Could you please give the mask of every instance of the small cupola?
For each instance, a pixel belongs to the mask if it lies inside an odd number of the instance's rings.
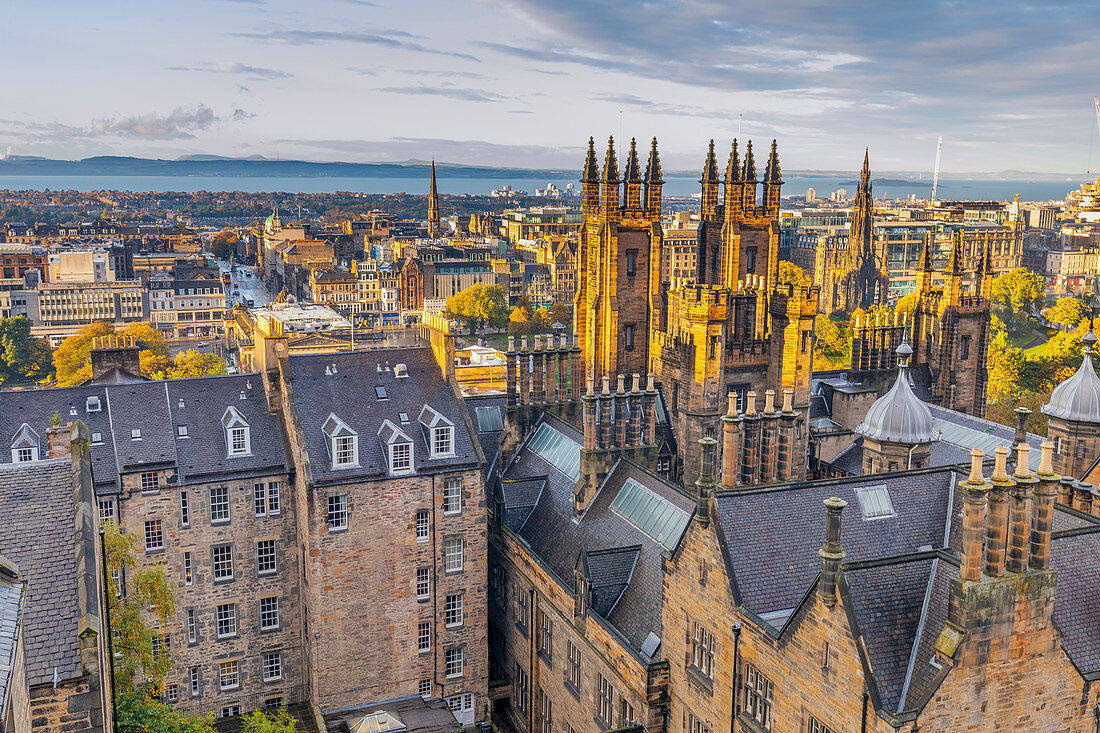
[[[1077,422],[1095,423],[1100,424],[1100,376],[1097,375],[1092,362],[1092,356],[1097,339],[1096,335],[1090,330],[1083,338],[1085,344],[1083,361],[1079,368],[1071,377],[1060,384],[1054,389],[1047,404],[1041,407],[1041,411],[1050,417]]]
[[[898,362],[898,375],[894,385],[887,393],[874,402],[869,409],[863,422],[856,427],[855,432],[877,441],[908,444],[929,443],[933,440],[933,420],[930,409],[913,391],[909,382],[908,361],[913,352],[909,345],[904,342],[897,348]]]

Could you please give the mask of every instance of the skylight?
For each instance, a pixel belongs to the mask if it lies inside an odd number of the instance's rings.
[[[538,428],[528,444],[529,448],[564,474],[576,481],[579,477],[580,469],[580,445],[548,425],[544,423]]]
[[[501,431],[503,427],[501,412],[499,406],[491,406],[489,407],[476,407],[475,410],[479,432],[492,432]]]
[[[611,509],[667,549],[672,550],[690,520],[690,515],[661,497],[647,489],[633,479],[628,479],[611,504]]]
[[[856,494],[864,520],[871,520],[894,517],[896,514],[886,484],[856,489]]]
[[[375,389],[377,399],[382,400],[388,399],[385,386],[376,386]]]
[[[393,714],[382,711],[378,711],[347,723],[350,733],[388,733],[407,730],[405,724]]]

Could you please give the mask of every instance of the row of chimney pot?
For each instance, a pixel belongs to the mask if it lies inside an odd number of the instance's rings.
[[[756,391],[746,393],[744,413],[737,413],[737,394],[730,394],[727,414],[723,416],[722,479],[723,488],[791,480],[793,476],[794,453],[796,449],[797,413],[793,407],[793,388],[784,388],[782,409],[776,409],[774,389],[765,390],[765,404],[762,413],[756,410]]]
[[[640,388],[640,375],[635,373],[632,377],[632,384],[629,393],[625,388],[625,375],[617,375],[617,390],[611,393],[609,376],[602,376],[600,394],[595,393],[595,380],[587,379],[587,390],[582,400],[584,405],[583,422],[584,448],[589,451],[631,448],[655,445],[656,403],[655,375],[649,372],[645,391]]]

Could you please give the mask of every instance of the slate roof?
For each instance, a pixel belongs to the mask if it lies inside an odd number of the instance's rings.
[[[413,347],[290,357],[285,375],[294,391],[293,411],[302,431],[314,482],[319,484],[343,482],[388,476],[388,467],[378,436],[382,423],[387,419],[413,439],[413,466],[417,473],[480,465],[475,435],[467,422],[466,408],[441,373],[431,349],[427,347]],[[359,466],[333,470],[322,428],[331,412],[358,434]],[[454,424],[454,455],[433,460],[418,418],[425,405],[429,405]],[[407,377],[395,377],[393,367],[401,362],[407,366]],[[379,386],[385,389],[385,398],[379,398],[376,391]],[[325,374],[334,363],[336,374]],[[407,421],[399,419],[402,412],[406,413]]]
[[[607,617],[613,612],[615,606],[630,583],[641,549],[641,547],[615,548],[585,554],[586,571],[590,579],[591,601],[591,608],[602,616]]]
[[[27,682],[31,686],[53,682],[55,667],[61,681],[81,676],[78,632],[77,591],[74,472],[71,460],[64,458],[17,464],[0,464],[0,503],[10,521],[0,522],[0,554],[16,564],[26,585],[23,627]]]
[[[844,513],[841,540],[848,562],[908,554],[927,548],[941,548],[947,541],[952,493],[957,476],[952,469],[941,468],[909,472],[790,484],[720,493],[716,496],[717,514],[732,570],[735,599],[757,615],[795,608],[820,571],[819,551],[824,539],[824,499],[837,495],[849,503]],[[856,489],[886,485],[895,511],[894,517],[863,520]]]
[[[931,689],[939,669],[929,664],[935,652],[935,643],[946,621],[951,580],[959,574],[955,559],[933,552],[928,552],[888,561],[845,565],[843,570],[844,598],[856,631],[862,638],[881,705],[893,713],[916,709]]]
[[[24,585],[21,579],[10,577],[0,571],[0,707],[6,708],[9,692],[8,688],[15,666],[15,656],[17,652]]]
[[[497,456],[498,446],[497,442],[502,431],[490,431],[481,429],[476,412],[479,407],[498,410],[503,421],[505,408],[507,399],[506,395],[477,395],[465,397],[468,412],[473,420],[473,425],[487,465],[491,465]]]
[[[508,484],[509,480],[545,478],[545,484],[528,516],[517,525],[508,524],[529,546],[532,552],[556,577],[568,594],[573,592],[573,572],[582,550],[599,558],[590,569],[598,578],[599,588],[593,583],[592,611],[606,620],[638,653],[650,632],[661,638],[661,611],[663,600],[663,545],[610,509],[610,505],[628,478],[632,479],[663,499],[689,514],[694,512],[694,501],[677,487],[629,461],[621,460],[614,467],[592,500],[587,511],[578,523],[573,522],[573,480],[524,444],[512,462],[504,469],[505,521],[514,522],[509,518],[510,500],[522,505],[530,500],[533,486],[521,490]],[[578,452],[583,442],[582,434],[574,427],[547,412],[542,420],[575,444]],[[632,574],[625,573],[627,558],[636,552]],[[610,558],[599,557],[604,550],[616,551]],[[625,585],[617,601],[612,597],[620,585]]]
[[[1087,678],[1095,679],[1100,676],[1100,605],[1097,601],[1100,590],[1097,573],[1097,560],[1100,556],[1100,533],[1092,532],[1067,536],[1055,536],[1051,550],[1051,566],[1058,574],[1053,615],[1054,621],[1062,636],[1062,644],[1074,665]]]
[[[404,725],[407,733],[445,733],[461,731],[462,727],[456,721],[445,702],[437,699],[425,700],[418,696],[414,698],[407,698],[364,706],[352,709],[332,712],[324,714],[324,722],[327,733],[344,733],[347,729],[344,724],[354,721],[370,713],[383,711],[397,716]]]
[[[177,467],[181,484],[194,483],[288,470],[280,421],[268,411],[260,374],[240,374],[164,381],[146,381],[124,384],[89,384],[68,388],[10,391],[0,392],[0,438],[9,444],[22,423],[26,422],[42,436],[41,456],[45,456],[45,431],[56,412],[64,422],[80,420],[89,426],[93,477],[98,494],[118,491],[118,474],[158,467]],[[230,404],[240,411],[250,427],[251,456],[228,458],[221,418]],[[0,446],[0,465],[12,462],[8,444]],[[99,398],[100,411],[88,411],[88,397]],[[187,437],[179,436],[179,425],[187,426]],[[141,430],[141,440],[132,439],[133,429]]]

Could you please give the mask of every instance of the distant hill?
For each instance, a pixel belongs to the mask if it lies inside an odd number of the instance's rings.
[[[117,156],[100,156],[77,160],[59,160],[13,156],[0,160],[0,174],[11,175],[168,176],[309,178],[316,177],[355,178],[400,178],[419,179],[428,177],[431,162],[411,161],[396,163],[356,163],[277,160],[255,156],[248,158],[235,158],[210,155],[187,155],[175,160],[153,159]],[[552,179],[579,179],[579,170],[560,170],[462,165],[436,162],[437,175],[453,178]]]

